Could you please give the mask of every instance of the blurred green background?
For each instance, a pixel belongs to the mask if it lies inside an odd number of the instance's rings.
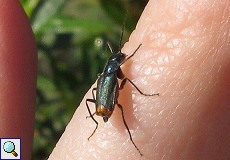
[[[114,50],[118,52],[120,36],[125,16],[127,13],[127,18],[125,26],[125,34],[123,38],[123,43],[128,40],[128,37],[134,28],[148,0],[57,0],[21,0],[24,9],[30,20],[34,34],[36,38],[38,51],[38,69],[37,92],[36,123],[35,124],[34,143],[32,159],[37,160],[47,159],[53,148],[63,132],[67,123],[68,123],[87,90],[90,88],[97,78],[97,74],[102,72],[107,59],[111,54],[106,44],[108,40],[111,44]]]

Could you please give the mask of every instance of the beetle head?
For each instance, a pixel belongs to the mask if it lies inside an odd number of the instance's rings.
[[[126,55],[120,51],[119,52],[114,54],[109,58],[109,62],[115,62],[119,64],[122,64],[120,63],[124,62],[125,58],[126,60]]]

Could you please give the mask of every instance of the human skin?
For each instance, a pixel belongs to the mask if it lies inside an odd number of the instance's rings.
[[[85,103],[86,98],[92,98],[91,89],[86,95],[56,146],[49,159],[78,159],[157,159],[184,159],[189,160],[200,159],[217,160],[229,159],[230,155],[230,100],[230,77],[229,32],[230,2],[214,0],[180,0],[176,1],[166,0],[162,1],[150,0],[129,40],[121,51],[130,55],[141,42],[142,46],[135,56],[122,66],[125,75],[132,80],[142,90],[147,93],[160,93],[159,97],[146,97],[141,95],[128,83],[120,93],[119,102],[124,107],[125,117],[131,131],[133,140],[145,156],[141,157],[130,141],[121,118],[120,110],[116,107],[114,113],[108,122],[104,123],[101,117],[96,118],[99,123],[98,129],[89,142],[87,139],[95,127],[93,120],[84,118],[88,115]],[[0,104],[0,137],[22,137],[22,155],[23,159],[30,159],[32,145],[36,76],[36,52],[34,39],[26,17],[18,1],[14,0],[8,1],[0,0],[0,51]],[[95,107],[92,103],[91,108],[93,113]]]
[[[97,131],[89,141],[87,139],[91,134],[95,128],[95,124],[90,118],[86,119],[89,114],[86,108],[85,102],[87,98],[92,98],[91,92],[92,88],[87,93],[49,158],[49,160],[64,159],[111,159],[145,159],[158,160],[162,159],[173,160],[191,160],[206,159],[210,160],[229,159],[230,155],[230,66],[229,39],[230,1],[206,0],[194,0],[190,1],[182,0],[173,1],[169,0],[160,1],[154,0],[150,0],[145,9],[135,29],[122,50],[126,54],[131,55],[138,45],[143,44],[135,56],[122,66],[125,76],[131,79],[140,89],[146,93],[159,93],[160,96],[150,97],[146,97],[139,94],[131,85],[127,84],[120,94],[118,101],[123,106],[127,123],[132,134],[133,140],[144,155],[142,158],[131,142],[122,121],[120,110],[116,106],[114,112],[108,123],[104,123],[101,117],[94,116],[99,124]],[[91,111],[95,112],[95,105],[91,104]],[[96,87],[95,83],[92,87]]]
[[[18,0],[0,0],[0,92],[0,138],[21,138],[22,148],[21,158],[24,160],[28,160],[31,159],[32,146],[33,138],[33,131],[35,104],[36,90],[37,60],[36,47],[33,34],[30,25],[26,16]]]

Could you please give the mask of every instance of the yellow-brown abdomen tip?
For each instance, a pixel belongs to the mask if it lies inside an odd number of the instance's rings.
[[[108,108],[102,105],[97,105],[96,108],[96,115],[103,117],[103,119],[106,123],[107,122],[111,115],[113,111],[113,109]]]

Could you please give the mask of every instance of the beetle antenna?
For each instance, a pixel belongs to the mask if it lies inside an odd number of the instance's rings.
[[[107,41],[108,48],[109,48],[111,53],[114,54],[113,50],[110,43]]]
[[[123,21],[123,24],[120,38],[119,47],[120,52],[121,50],[121,45],[124,33],[125,24],[127,19],[127,12],[128,12],[127,10],[125,17]]]

